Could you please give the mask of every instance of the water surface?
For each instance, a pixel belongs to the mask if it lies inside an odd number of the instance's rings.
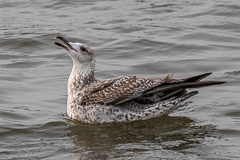
[[[170,159],[240,159],[240,153],[240,93],[240,54],[240,2],[232,0],[187,1],[168,0],[170,1],[156,0],[90,1],[54,1],[0,0],[0,142],[0,159]],[[71,60],[65,51],[54,45],[54,37],[61,35],[73,41],[85,43],[91,46],[97,55],[96,75],[100,80],[117,76],[134,75],[149,77],[164,77],[169,74],[173,74],[177,78],[182,78],[206,72],[215,72],[208,80],[223,80],[228,82],[224,85],[200,89],[200,93],[191,99],[192,103],[184,108],[169,115],[155,119],[127,124],[119,124],[96,126],[87,125],[68,119],[66,115],[67,81],[72,65]]]

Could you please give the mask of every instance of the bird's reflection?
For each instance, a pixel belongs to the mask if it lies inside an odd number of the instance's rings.
[[[70,126],[69,129],[70,131],[69,136],[76,148],[82,149],[79,153],[80,158],[95,159],[93,158],[103,159],[111,157],[114,158],[118,157],[122,157],[126,152],[131,153],[137,153],[141,154],[142,151],[159,150],[169,150],[173,151],[182,152],[189,148],[196,147],[201,144],[206,136],[210,135],[214,131],[214,127],[210,126],[201,126],[197,125],[194,121],[188,118],[184,117],[180,117],[162,116],[162,117],[154,119],[143,121],[139,121],[131,123],[122,124],[100,125],[87,125],[77,122],[73,121],[69,121]]]

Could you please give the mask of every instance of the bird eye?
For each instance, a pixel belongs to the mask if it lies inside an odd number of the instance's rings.
[[[80,49],[81,51],[86,52],[87,51],[85,47],[81,46]]]

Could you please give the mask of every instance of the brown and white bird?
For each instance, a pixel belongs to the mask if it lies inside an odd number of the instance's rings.
[[[95,124],[118,123],[149,119],[170,113],[184,105],[184,101],[198,93],[198,91],[187,92],[187,88],[196,88],[225,83],[221,81],[208,81],[202,82],[200,81],[212,73],[207,73],[189,78],[181,79],[173,79],[172,75],[169,75],[165,78],[146,78],[134,76],[117,77],[117,78],[108,79],[101,81],[96,79],[94,75],[95,67],[95,53],[90,47],[82,43],[73,43],[58,35],[57,39],[61,40],[63,44],[55,42],[56,45],[65,49],[73,61],[73,67],[68,80],[67,114],[70,118],[89,124]]]

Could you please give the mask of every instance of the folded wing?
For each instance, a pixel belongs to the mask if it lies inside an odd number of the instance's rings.
[[[163,79],[150,79],[139,77],[133,76],[130,76],[126,77],[121,77],[113,79],[106,80],[90,86],[86,87],[83,91],[80,97],[79,102],[79,103],[83,105],[92,104],[103,104],[107,105],[114,104],[119,104],[135,98],[140,96],[146,91],[163,83]]]
[[[119,104],[131,100],[133,100],[139,103],[154,103],[173,97],[177,97],[186,94],[186,88],[197,88],[221,84],[226,82],[218,81],[205,81],[201,82],[201,80],[210,75],[212,73],[206,73],[204,74],[184,79],[173,79],[172,76],[168,76],[164,79],[151,79],[133,76],[114,78],[116,79],[110,79],[96,83],[96,84],[86,87],[83,91],[80,100],[79,98],[79,103],[83,105],[94,104],[105,104],[103,105]]]

